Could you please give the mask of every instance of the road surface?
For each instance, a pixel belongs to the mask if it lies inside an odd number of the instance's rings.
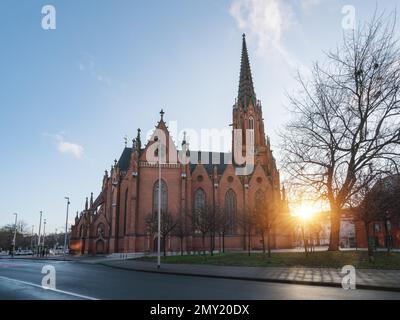
[[[365,290],[356,290],[346,291],[340,288],[248,281],[172,275],[140,272],[117,269],[100,265],[75,262],[53,261],[41,261],[14,259],[0,259],[0,299],[50,299],[54,300],[63,299],[167,299],[179,300],[188,299],[250,300],[255,299],[261,300],[270,299],[400,299],[400,293],[392,292]],[[53,265],[56,271],[56,290],[44,289],[40,285],[44,276],[41,272],[44,265]]]

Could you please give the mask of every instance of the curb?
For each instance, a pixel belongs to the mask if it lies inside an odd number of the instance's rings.
[[[57,258],[37,258],[12,258],[8,257],[6,258],[0,258],[0,261],[4,259],[15,261],[21,260],[36,261],[61,261],[72,262],[76,262],[79,260],[73,260]]]
[[[136,268],[131,268],[120,266],[111,265],[106,263],[99,262],[98,264],[108,267],[117,269],[124,270],[140,272],[153,273],[173,275],[184,276],[191,276],[207,278],[214,278],[234,280],[239,280],[261,282],[275,283],[290,284],[305,285],[314,286],[322,286],[329,287],[342,288],[341,283],[333,283],[317,281],[310,281],[294,280],[282,279],[264,278],[232,276],[224,275],[219,275],[181,272],[171,271],[156,270]],[[378,286],[362,284],[356,285],[356,289],[369,290],[374,290],[396,292],[400,292],[400,287],[392,287]]]

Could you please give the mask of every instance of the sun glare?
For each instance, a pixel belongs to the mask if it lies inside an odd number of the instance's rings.
[[[314,206],[310,204],[304,203],[294,208],[293,212],[294,216],[298,217],[304,220],[308,220],[312,219],[315,214],[317,213],[318,209]]]

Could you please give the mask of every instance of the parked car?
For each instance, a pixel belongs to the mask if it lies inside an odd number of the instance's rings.
[[[31,250],[27,250],[17,249],[19,250],[15,251],[15,255],[23,256],[24,255],[33,255],[33,251]]]

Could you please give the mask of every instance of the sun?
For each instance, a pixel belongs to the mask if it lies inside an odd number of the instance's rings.
[[[318,210],[315,206],[308,203],[302,203],[302,204],[294,208],[293,212],[294,216],[301,218],[303,220],[308,220],[312,219],[315,214],[316,214]]]

